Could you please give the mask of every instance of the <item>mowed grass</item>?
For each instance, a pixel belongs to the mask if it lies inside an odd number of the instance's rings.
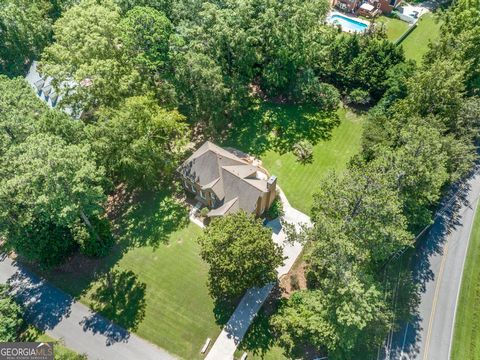
[[[451,357],[452,360],[476,360],[480,358],[480,268],[478,265],[480,262],[480,211],[477,210],[470,240],[462,281],[459,301],[457,309]]]
[[[115,266],[121,271],[133,271],[137,277],[139,282],[146,284],[145,299],[145,314],[136,331],[138,335],[167,350],[186,359],[195,359],[200,358],[200,350],[207,337],[215,338],[220,331],[220,327],[215,321],[213,301],[207,290],[207,266],[201,259],[199,255],[199,246],[196,240],[202,231],[198,226],[191,223],[187,227],[171,234],[167,244],[160,244],[157,249],[147,246],[131,249],[123,257]],[[93,284],[88,292],[82,296],[81,301],[94,307],[93,295],[99,284]]]
[[[305,213],[309,214],[313,201],[313,194],[319,186],[320,180],[330,171],[342,172],[346,167],[351,157],[359,152],[361,144],[363,118],[349,111],[342,108],[338,112],[340,120],[340,125],[333,130],[330,140],[321,141],[314,146],[313,153],[313,162],[310,164],[302,164],[298,162],[294,154],[290,152],[283,154],[273,151],[268,151],[260,157],[266,169],[272,174],[277,176],[279,185],[285,193],[292,206]]]
[[[406,58],[414,60],[419,64],[421,63],[424,55],[429,49],[428,45],[430,42],[434,42],[440,37],[440,23],[436,21],[434,14],[428,13],[423,15],[418,22],[417,27],[401,42],[401,46],[403,46]]]
[[[392,42],[397,40],[408,28],[408,23],[401,20],[384,16],[382,16],[377,19],[377,24],[381,24],[385,27],[387,38]]]
[[[201,359],[200,350],[207,338],[216,338],[222,327],[216,323],[213,300],[210,296],[207,287],[207,266],[200,257],[197,239],[203,230],[191,222],[186,225],[170,233],[158,242],[154,240],[155,233],[144,229],[146,241],[143,245],[128,247],[122,251],[115,247],[106,258],[100,259],[101,267],[91,267],[86,264],[89,270],[80,270],[76,274],[76,267],[67,271],[58,271],[44,275],[55,285],[74,296],[83,303],[147,340],[184,359]],[[99,301],[99,289],[105,289],[106,277],[107,273],[114,274],[121,280]],[[139,219],[146,217],[154,218],[154,214],[134,214]],[[148,223],[148,228],[156,227],[155,222]],[[110,304],[115,297],[116,305]]]

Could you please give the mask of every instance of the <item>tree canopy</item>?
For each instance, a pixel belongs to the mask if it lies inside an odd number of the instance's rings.
[[[51,14],[52,6],[49,0],[3,0],[0,6],[1,10],[0,15],[0,72],[9,75],[22,75],[26,68],[27,63],[35,57],[39,57],[43,49],[51,41],[52,23]]]
[[[211,293],[218,300],[230,300],[241,295],[248,289],[252,287],[261,287],[277,279],[276,268],[284,262],[281,248],[272,241],[271,230],[263,226],[260,220],[256,219],[252,215],[242,211],[213,220],[199,239],[202,259],[209,264],[209,274],[208,285]]]
[[[87,132],[94,151],[97,155],[100,163],[107,169],[110,178],[117,183],[123,182],[132,187],[154,188],[166,180],[170,180],[172,175],[184,153],[184,149],[189,135],[189,131],[184,117],[175,110],[167,110],[160,107],[153,98],[144,96],[127,98],[118,108],[102,108],[99,112],[97,122],[87,127]]]

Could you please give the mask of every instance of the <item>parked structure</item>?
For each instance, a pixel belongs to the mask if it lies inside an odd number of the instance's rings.
[[[177,170],[181,176],[186,190],[195,195],[196,199],[211,209],[207,216],[212,217],[221,216],[241,210],[260,216],[269,209],[276,196],[276,177],[268,175],[267,171],[261,167],[259,161],[247,155],[233,149],[227,150],[207,141],[188,158]]]

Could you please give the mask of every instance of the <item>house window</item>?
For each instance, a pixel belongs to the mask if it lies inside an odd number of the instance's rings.
[[[205,194],[203,190],[200,190],[200,196],[202,199],[206,199],[206,198]]]

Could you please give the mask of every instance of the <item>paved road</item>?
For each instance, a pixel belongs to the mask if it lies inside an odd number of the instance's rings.
[[[78,352],[87,354],[89,359],[113,360],[174,360],[176,357],[116,325],[94,313],[87,307],[75,301],[68,295],[47,283],[23,268],[9,258],[4,256],[0,260],[0,283],[10,283],[19,299],[26,308],[27,321],[33,324],[51,336],[57,339],[63,339],[66,346]]]
[[[252,322],[273,288],[275,284],[269,284],[261,288],[253,288],[248,290],[242,299],[210,350],[205,360],[232,360],[237,347],[243,338]],[[267,226],[273,229],[272,238],[274,242],[282,246],[285,259],[284,264],[276,269],[279,278],[288,272],[302,251],[302,245],[299,243],[292,243],[288,242],[280,221],[277,219],[267,223]],[[311,226],[311,222],[308,216],[293,208],[289,203],[282,191],[280,192],[285,214],[283,218],[285,222],[295,225],[297,231],[301,230],[301,226]]]
[[[418,311],[413,321],[403,325],[399,331],[393,335],[390,351],[387,351],[383,358],[395,359],[444,360],[449,359],[457,303],[464,264],[475,213],[480,193],[480,175],[477,174],[468,180],[464,187],[460,189],[454,201],[448,203],[442,215],[438,217],[427,235],[418,245],[413,268],[415,279],[420,286],[421,296]]]

